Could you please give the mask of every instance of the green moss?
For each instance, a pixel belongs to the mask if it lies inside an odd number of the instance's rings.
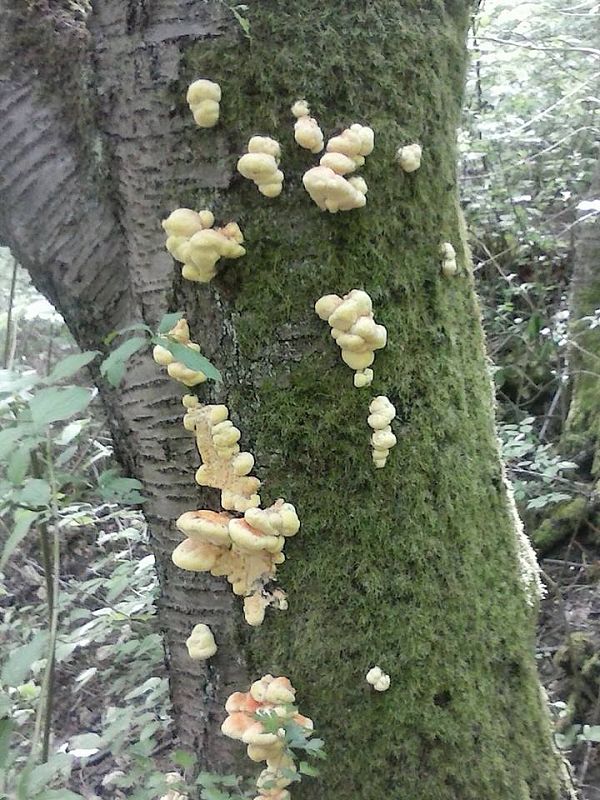
[[[589,512],[588,502],[585,497],[577,497],[568,502],[561,504],[546,517],[535,531],[532,537],[536,549],[541,553],[546,553],[563,540],[576,534],[579,527],[585,520]]]
[[[456,208],[455,143],[464,75],[468,4],[381,0],[365,3],[272,0],[250,4],[251,42],[233,36],[190,46],[177,95],[183,98],[186,82],[203,75],[221,83],[221,131],[195,132],[189,142],[201,164],[216,158],[223,173],[222,189],[172,194],[181,205],[211,206],[220,220],[237,219],[245,233],[248,255],[226,266],[213,285],[229,333],[214,356],[224,369],[229,404],[243,431],[243,444],[256,454],[265,504],[281,496],[296,504],[303,524],[300,534],[288,543],[280,577],[291,601],[288,613],[269,613],[265,625],[247,636],[247,653],[253,677],[268,671],[289,676],[297,687],[301,710],[312,717],[329,750],[321,784],[304,780],[295,797],[425,800],[512,800],[516,797],[549,800],[560,797],[558,770],[535,670],[532,621],[518,577],[515,540],[498,462],[491,397],[477,304],[463,254],[461,276],[446,280],[440,275],[439,244],[461,241]],[[322,214],[303,191],[300,177],[317,159],[294,145],[290,103],[304,95],[327,135],[357,120],[374,126],[377,146],[362,172],[369,185],[368,204],[361,212]],[[313,304],[323,294],[361,287],[373,296],[377,321],[387,325],[390,344],[377,355],[372,390],[357,390]],[[250,135],[275,135],[283,146],[284,193],[269,201],[235,172],[235,163]],[[398,444],[382,471],[372,469],[367,421],[369,399],[375,394],[387,394],[398,409]],[[417,140],[425,146],[422,168],[412,175],[403,175],[393,160],[397,145]],[[390,691],[376,695],[365,683],[365,673],[375,662],[392,675]],[[180,289],[194,320],[194,299],[205,289]]]

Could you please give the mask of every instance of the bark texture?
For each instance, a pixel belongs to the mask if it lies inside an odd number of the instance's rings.
[[[176,570],[168,556],[179,539],[171,523],[184,509],[218,507],[218,494],[194,487],[195,457],[191,437],[181,428],[180,394],[145,354],[135,357],[118,392],[102,386],[122,461],[128,471],[143,480],[162,590],[161,619],[166,633],[173,698],[182,745],[195,749],[208,766],[222,765],[241,748],[217,735],[225,696],[267,671],[291,676],[303,712],[313,717],[330,753],[320,783],[304,781],[296,796],[481,800],[557,800],[563,790],[533,659],[533,619],[521,570],[511,502],[503,482],[479,314],[466,261],[456,204],[455,133],[461,106],[469,5],[465,0],[374,0],[370,2],[262,0],[249,6],[250,39],[245,37],[226,3],[191,0],[97,0],[87,21],[41,0],[23,18],[19,3],[2,0],[0,101],[1,235],[62,313],[81,344],[88,347],[113,328],[141,320],[153,325],[166,310],[186,309],[194,338],[225,375],[223,387],[200,388],[201,400],[227,402],[263,481],[263,507],[280,496],[297,505],[302,532],[288,543],[280,577],[291,603],[288,613],[271,612],[260,630],[246,628],[225,582]],[[302,173],[318,160],[294,144],[290,104],[305,96],[328,135],[358,120],[376,131],[376,149],[361,172],[370,186],[364,210],[330,216],[319,211],[301,187]],[[177,206],[211,207],[219,222],[238,221],[245,233],[248,254],[224,267],[210,285],[185,284],[164,249],[159,220]],[[390,344],[377,355],[372,389],[356,390],[324,323],[314,315],[313,302],[324,293],[342,293],[362,287],[373,296],[377,321],[387,325]],[[285,185],[282,196],[269,201],[234,170],[251,134],[273,135],[282,142]],[[398,443],[383,471],[372,469],[367,421],[369,400],[386,393],[398,409]],[[200,76],[218,81],[224,90],[218,129],[197,130],[184,102],[186,84]],[[188,660],[183,640],[195,622],[209,622],[221,647],[205,669]],[[393,158],[397,146],[417,140],[424,146],[423,166],[413,175],[402,174]],[[439,245],[454,242],[462,269],[453,280],[440,275]],[[370,691],[363,676],[375,662],[392,675],[392,687],[383,695]]]
[[[600,476],[600,327],[592,327],[591,322],[600,307],[600,211],[584,206],[579,212],[575,238],[574,267],[569,301],[571,346],[570,351],[570,371],[573,381],[571,402],[565,428],[564,444],[567,450],[578,458],[585,472],[596,482]],[[600,169],[597,169],[587,199],[600,202]]]

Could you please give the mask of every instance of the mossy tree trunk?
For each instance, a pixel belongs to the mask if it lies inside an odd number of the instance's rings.
[[[199,751],[206,765],[222,766],[237,748],[217,734],[225,696],[266,671],[289,675],[297,687],[302,711],[314,718],[329,752],[321,784],[308,783],[293,792],[304,797],[426,800],[556,800],[565,791],[535,670],[530,582],[523,578],[511,502],[504,485],[493,426],[493,409],[478,309],[461,239],[456,199],[455,130],[460,114],[469,5],[466,0],[264,1],[249,4],[251,39],[245,38],[226,3],[191,0],[96,0],[90,19],[38,2],[23,20],[20,3],[2,0],[0,107],[1,235],[63,314],[82,347],[95,346],[110,329],[141,320],[153,326],[166,310],[186,309],[194,338],[225,375],[222,387],[200,388],[201,400],[227,402],[263,481],[263,505],[281,496],[297,505],[302,532],[288,544],[280,576],[291,605],[286,613],[270,612],[259,631],[246,627],[224,581],[178,571],[168,557],[179,538],[171,523],[185,509],[218,506],[217,494],[196,489],[192,477],[197,461],[191,439],[182,427],[178,391],[145,354],[135,357],[118,392],[101,385],[124,468],[144,481],[162,592],[160,614],[167,641],[173,699],[182,743]],[[305,96],[328,134],[358,120],[374,126],[377,146],[362,172],[369,183],[368,206],[363,210],[331,215],[320,213],[301,187],[302,173],[317,160],[293,144],[290,104]],[[224,267],[209,286],[185,284],[164,249],[159,220],[176,206],[211,207],[219,220],[237,219],[245,234],[248,254]],[[388,327],[389,345],[376,356],[373,390],[352,388],[352,376],[312,307],[319,295],[364,287],[373,297],[377,320]],[[284,193],[269,201],[235,173],[236,159],[255,132],[275,136],[283,145]],[[398,443],[383,471],[372,468],[366,416],[371,396],[386,393],[398,409]],[[203,75],[223,86],[220,127],[209,131],[195,129],[184,101],[186,84]],[[188,661],[183,642],[193,623],[211,623],[221,647],[206,669]],[[423,167],[413,175],[402,174],[393,160],[396,147],[417,139],[424,145]],[[450,240],[458,251],[462,274],[450,280],[440,275],[439,245]],[[383,695],[370,691],[363,676],[375,662],[392,675],[392,687]]]
[[[577,458],[585,474],[597,481],[600,475],[600,326],[592,324],[600,309],[600,168],[597,168],[587,199],[578,213],[578,224],[575,230],[575,244],[574,267],[569,301],[571,342],[569,358],[572,381],[572,393],[563,441],[565,450]],[[589,201],[595,201],[595,206]]]

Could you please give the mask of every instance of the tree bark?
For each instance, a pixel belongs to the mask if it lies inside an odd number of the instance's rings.
[[[194,487],[196,459],[191,438],[182,428],[179,394],[145,352],[134,358],[117,392],[98,382],[112,421],[118,453],[127,471],[143,480],[161,586],[160,618],[166,635],[173,700],[180,739],[210,767],[225,766],[240,748],[218,735],[225,697],[267,671],[288,675],[297,687],[302,711],[314,718],[329,752],[321,783],[307,782],[295,794],[326,799],[343,796],[508,800],[552,800],[565,792],[532,657],[534,573],[525,565],[498,453],[479,313],[466,263],[456,202],[455,129],[460,116],[469,7],[467,0],[263,1],[249,6],[250,39],[246,38],[226,3],[189,0],[97,0],[88,19],[41,0],[27,13],[16,0],[0,0],[2,15],[0,100],[1,236],[61,312],[82,347],[95,346],[110,329],[141,320],[153,326],[167,310],[186,309],[193,337],[224,374],[224,385],[199,388],[202,402],[226,402],[263,479],[262,506],[281,496],[296,505],[303,525],[278,573],[289,598],[288,612],[269,612],[260,630],[247,628],[224,580],[183,572],[170,563],[170,553],[179,539],[172,522],[183,510],[218,506],[218,493]],[[376,128],[376,148],[362,171],[370,185],[366,209],[333,215],[320,212],[302,188],[302,173],[318,160],[294,145],[290,105],[305,96],[328,135],[358,120]],[[226,264],[210,285],[186,284],[166,252],[159,220],[178,206],[213,209],[218,221],[237,220],[245,233],[247,256]],[[376,319],[388,327],[389,343],[376,357],[373,389],[358,389],[312,305],[323,293],[342,293],[364,287],[374,299]],[[283,143],[284,194],[268,200],[234,170],[251,134],[272,135]],[[398,410],[398,443],[383,470],[372,469],[367,421],[369,399],[386,393]],[[184,101],[186,85],[201,76],[222,85],[221,121],[216,129],[197,130]],[[183,640],[200,620],[214,629],[220,650],[205,668],[188,659]],[[424,146],[423,166],[413,175],[403,174],[393,159],[396,148],[415,140]],[[449,280],[440,273],[439,246],[452,241],[459,252],[461,274]],[[375,662],[392,675],[392,687],[382,695],[371,692],[363,676]]]
[[[570,373],[572,377],[572,393],[563,441],[565,449],[580,462],[583,472],[596,482],[600,476],[600,383],[600,327],[591,325],[592,320],[600,308],[600,209],[585,205],[579,210],[575,238],[574,267],[570,290],[569,305],[570,318],[569,325],[571,342],[569,356]],[[600,202],[600,169],[597,169],[586,199]]]

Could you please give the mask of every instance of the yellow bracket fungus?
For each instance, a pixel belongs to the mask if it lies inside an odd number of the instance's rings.
[[[208,377],[201,371],[193,370],[187,367],[182,363],[177,361],[173,355],[167,348],[157,344],[153,349],[153,358],[156,363],[162,366],[166,366],[168,375],[188,387],[193,387],[206,381]],[[176,324],[166,335],[166,337],[197,352],[200,350],[200,345],[190,341],[189,327],[186,319],[180,319]]]
[[[279,169],[280,154],[280,144],[270,137],[254,136],[248,142],[248,152],[238,160],[237,168],[242,176],[253,181],[263,195],[272,198],[277,197],[282,191],[284,176],[283,172]]]
[[[267,729],[260,719],[261,715],[276,715],[282,725],[291,720],[302,728],[305,736],[310,736],[314,728],[312,720],[300,714],[294,704],[296,691],[287,677],[275,677],[268,674],[251,685],[249,692],[235,692],[227,699],[225,707],[228,715],[220,728],[225,736],[244,743],[247,747],[247,755],[254,762],[266,762],[266,767],[260,774],[257,780],[259,795],[255,800],[289,800],[289,793],[286,789],[293,781],[296,768],[293,758],[286,752],[285,731],[283,727],[274,733]]]
[[[376,468],[384,468],[390,449],[398,442],[391,428],[391,423],[396,415],[396,409],[386,396],[378,396],[371,401],[369,408],[370,414],[367,421],[369,425],[374,431],[371,437],[372,453],[373,462]]]
[[[260,498],[257,492],[260,486],[259,478],[248,476],[254,465],[254,458],[249,452],[241,452],[238,442],[241,437],[241,433],[228,418],[229,412],[225,405],[201,405],[194,395],[187,395],[182,399],[186,410],[183,423],[187,430],[195,433],[197,447],[203,463],[196,473],[196,480],[199,485],[221,489],[221,503],[224,508],[242,513],[249,509],[260,505]]]
[[[167,235],[166,248],[175,259],[183,264],[182,275],[186,280],[207,283],[216,275],[216,265],[220,258],[236,259],[244,255],[246,251],[242,245],[243,235],[237,223],[231,222],[221,228],[214,229],[214,215],[208,210],[197,212],[190,209],[181,208],[172,212],[168,218],[162,221],[162,225]]]
[[[350,128],[346,129],[339,135],[331,138],[327,144],[326,153],[321,157],[319,166],[310,169],[303,175],[303,183],[312,200],[322,209],[334,213],[360,208],[366,205],[367,184],[362,177],[352,177],[347,179],[343,176],[354,171],[365,163],[365,157],[372,152],[374,144],[374,131],[369,127],[354,123]]]
[[[442,274],[446,277],[451,277],[456,275],[458,271],[458,268],[456,260],[456,253],[454,248],[451,243],[445,242],[440,246],[440,251],[442,258]]]
[[[373,372],[370,368],[375,358],[374,351],[385,347],[387,340],[387,332],[385,326],[374,323],[371,297],[364,291],[354,289],[342,298],[335,294],[322,296],[315,304],[315,310],[320,319],[327,320],[331,328],[331,335],[341,349],[342,360],[352,369],[356,371],[353,384],[358,388],[370,385],[373,379]]]
[[[403,146],[397,150],[396,157],[403,171],[407,173],[411,173],[419,169],[421,163],[422,153],[422,148],[417,142],[409,145]]]
[[[217,646],[212,632],[209,626],[205,624],[197,624],[193,629],[191,634],[186,641],[186,644],[189,656],[194,660],[205,660],[213,656],[217,651]]]
[[[316,120],[310,116],[310,110],[308,104],[303,100],[295,102],[291,109],[292,113],[296,118],[296,122],[294,126],[294,133],[295,141],[302,147],[316,154],[323,150],[324,144],[324,140],[323,133]]]
[[[366,680],[376,691],[381,692],[386,691],[390,685],[390,676],[383,672],[380,667],[376,666],[367,671]]]
[[[215,126],[219,118],[219,105],[221,98],[221,89],[218,83],[205,79],[200,79],[193,82],[188,88],[186,99],[194,117],[195,122],[199,127],[208,128]]]

